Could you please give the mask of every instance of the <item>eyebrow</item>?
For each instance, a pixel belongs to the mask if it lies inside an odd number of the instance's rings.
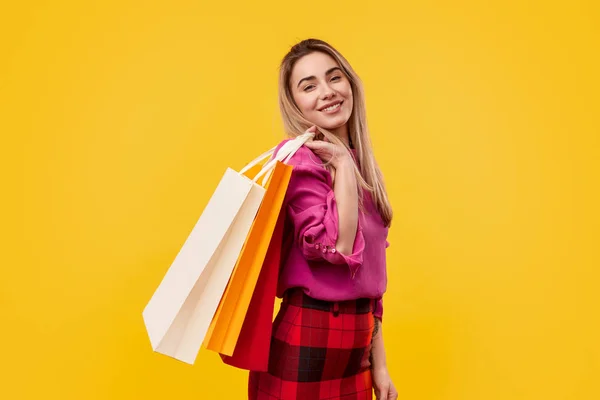
[[[316,77],[314,76],[310,76],[303,78],[298,82],[297,86],[298,88],[303,81],[316,79]],[[332,73],[337,70],[342,71],[341,68],[337,67],[333,67],[328,70],[327,70],[325,74],[326,76]]]

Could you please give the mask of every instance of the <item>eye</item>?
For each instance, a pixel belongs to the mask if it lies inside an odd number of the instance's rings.
[[[314,87],[314,85],[310,84],[312,85],[309,85],[305,86],[303,90],[305,91],[305,92],[313,89]]]
[[[341,76],[335,76],[330,79],[333,81],[341,80]]]

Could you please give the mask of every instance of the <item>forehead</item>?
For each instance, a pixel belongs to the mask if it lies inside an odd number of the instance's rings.
[[[328,70],[334,67],[339,67],[339,65],[334,58],[327,54],[319,52],[313,52],[299,59],[295,64],[291,74],[292,83],[298,82],[301,79],[310,76],[320,77],[325,75]]]

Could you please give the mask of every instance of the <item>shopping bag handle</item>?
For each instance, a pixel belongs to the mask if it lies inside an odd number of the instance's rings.
[[[307,132],[287,142],[283,145],[277,153],[276,157],[267,162],[254,178],[252,182],[257,182],[260,177],[264,175],[261,185],[264,186],[268,179],[277,162],[282,162],[287,164],[296,152],[308,141],[314,138],[315,134],[311,132]]]
[[[243,174],[258,164],[264,159],[271,156],[274,152],[276,148],[276,146],[268,150],[250,162],[239,171],[240,174]]]

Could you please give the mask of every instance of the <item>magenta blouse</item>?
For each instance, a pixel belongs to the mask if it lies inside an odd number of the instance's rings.
[[[307,295],[320,300],[333,301],[354,300],[360,298],[370,298],[378,300],[374,315],[381,319],[383,312],[382,297],[387,287],[386,256],[388,229],[384,224],[369,193],[364,193],[364,212],[359,210],[358,227],[352,254],[344,255],[336,251],[335,246],[338,235],[338,217],[331,175],[322,162],[311,150],[304,146],[287,162],[294,167],[282,210],[286,213],[280,274],[278,283],[277,296],[282,297],[286,289],[293,288],[302,288]],[[276,149],[276,151],[288,140],[284,140]]]

